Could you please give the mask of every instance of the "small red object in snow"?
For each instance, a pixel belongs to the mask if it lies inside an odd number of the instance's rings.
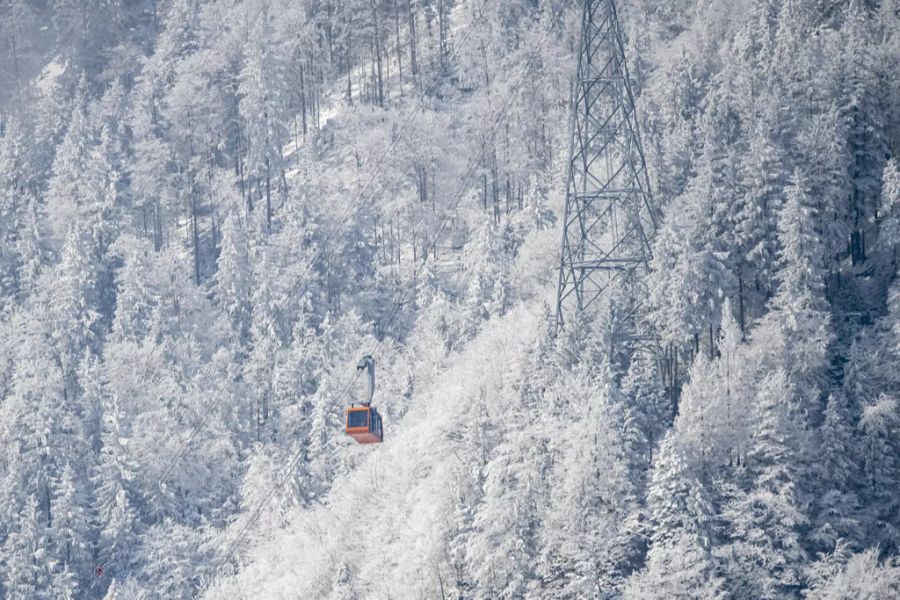
[[[98,566],[96,569],[96,573],[98,577],[102,577],[103,573],[103,568],[102,566]]]

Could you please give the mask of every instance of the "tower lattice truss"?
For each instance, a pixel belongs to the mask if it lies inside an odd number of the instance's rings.
[[[622,34],[613,0],[584,0],[576,85],[573,98],[572,143],[569,166],[557,303],[557,331],[580,313],[595,307],[616,290],[629,289],[627,306],[618,307],[629,321],[636,336],[642,334],[640,299],[647,294],[644,285],[651,257],[650,240],[656,229],[656,217],[652,204],[645,160],[639,134],[634,101],[627,70]]]

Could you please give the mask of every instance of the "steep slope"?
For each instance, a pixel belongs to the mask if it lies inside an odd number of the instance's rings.
[[[253,533],[262,539],[248,552],[249,563],[234,580],[218,582],[204,597],[227,598],[261,595],[268,597],[338,597],[343,594],[362,597],[434,597],[449,592],[456,583],[448,562],[460,498],[470,493],[471,475],[479,470],[491,454],[491,442],[519,431],[527,436],[535,415],[517,399],[527,353],[542,333],[539,311],[521,306],[506,315],[490,321],[465,350],[444,360],[439,374],[416,392],[411,408],[400,421],[388,424],[386,441],[382,446],[351,448],[348,458],[355,465],[351,473],[337,480],[325,498],[312,507],[289,514],[285,529]]]
[[[899,361],[900,135],[900,15],[894,2],[842,0],[620,1],[654,194],[665,214],[655,244],[648,305],[679,394],[664,389],[655,356],[614,340],[621,323],[605,305],[554,340],[550,333],[568,144],[565,122],[580,7],[567,0],[209,0],[58,2],[10,0],[0,7],[0,598],[440,597],[495,598],[889,597],[899,594],[900,379],[889,366]],[[363,391],[353,367],[365,351],[376,351],[379,409],[385,416],[387,441],[380,447],[357,447],[341,433],[342,409]]]

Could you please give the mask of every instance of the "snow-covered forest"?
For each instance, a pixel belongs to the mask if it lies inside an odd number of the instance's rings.
[[[569,117],[581,19],[577,0],[0,0],[0,599],[277,598],[758,598],[883,599],[900,597],[900,81],[900,3],[896,0],[622,0],[618,2],[654,200],[663,215],[652,245],[647,318],[673,361],[666,381],[651,353],[619,341],[615,311],[603,307],[554,335],[560,232],[570,145]],[[378,364],[375,403],[384,420],[385,443],[359,446],[344,434],[344,408],[367,394],[356,361],[369,352]]]

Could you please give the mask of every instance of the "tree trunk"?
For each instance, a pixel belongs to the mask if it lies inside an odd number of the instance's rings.
[[[439,39],[439,58],[440,72],[443,73],[445,66],[446,42],[445,25],[444,0],[438,0]]]
[[[499,190],[496,148],[492,146],[492,164],[491,168],[492,186],[491,190],[494,214],[494,219],[496,223],[500,222]]]
[[[192,234],[194,250],[194,266],[195,284],[200,286],[200,253],[199,236],[198,211],[195,187],[192,180],[191,187],[191,208]]]
[[[235,119],[236,129],[237,153],[235,158],[236,164],[235,169],[239,178],[241,198],[247,204],[248,212],[252,210],[252,206],[246,186],[245,176],[243,162],[243,137],[240,124],[240,119]],[[237,84],[235,83],[232,90],[232,95],[234,102],[234,109],[236,114],[239,114],[239,105]]]
[[[345,54],[345,58],[347,70],[347,80],[346,99],[348,103],[352,105],[352,80],[351,78],[353,69],[350,54],[350,46],[351,38],[348,34],[348,45]]]
[[[374,30],[374,46],[376,62],[376,84],[377,102],[380,108],[384,106],[383,72],[382,67],[381,36],[381,31],[379,18],[376,4],[374,0],[371,0],[372,15]]]
[[[852,265],[855,266],[865,261],[865,253],[864,234],[862,226],[863,218],[860,199],[858,190],[854,190],[852,197],[852,203],[854,218],[854,228],[851,234],[849,247]],[[859,174],[858,168],[854,174],[854,179],[858,178]]]
[[[678,349],[674,347],[673,354],[673,364],[672,387],[672,396],[673,420],[678,414],[678,384],[679,386],[678,378]]]
[[[154,248],[156,252],[161,252],[163,242],[162,227],[161,206],[158,198],[153,201],[154,216]]]
[[[14,34],[10,36],[10,44],[12,57],[14,78],[14,88],[17,96],[20,89],[20,73],[19,60],[15,35]]]
[[[307,94],[305,76],[305,69],[302,61],[301,61],[299,70],[300,80],[300,93],[299,95],[300,101],[302,129],[303,135],[306,136],[308,132],[307,125]]]
[[[398,66],[398,73],[400,98],[402,98],[403,94],[403,81],[402,58],[402,46],[400,32],[400,13],[399,2],[394,5],[395,28],[396,40],[396,54]]]
[[[505,197],[506,207],[506,216],[509,217],[511,210],[511,206],[512,186],[510,176],[508,172],[506,174]]]
[[[413,12],[411,0],[407,0],[408,25],[409,29],[410,64],[411,73],[411,77],[414,83],[417,83],[418,68],[416,54],[416,48],[417,44],[414,12]]]
[[[268,155],[265,160],[266,180],[266,232],[271,233],[271,218],[272,214],[271,199],[271,182],[270,161]]]
[[[312,101],[312,108],[314,116],[313,119],[313,123],[316,131],[320,130],[320,109],[319,105],[320,97],[320,92],[322,77],[321,67],[317,73],[313,90]]]
[[[213,249],[214,255],[218,246],[218,229],[217,225],[218,207],[218,202],[214,191],[213,174],[214,169],[213,160],[214,149],[207,145],[207,183],[209,191],[209,200],[211,208],[211,230]]]

